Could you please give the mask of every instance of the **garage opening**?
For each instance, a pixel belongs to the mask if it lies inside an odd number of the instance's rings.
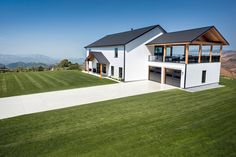
[[[159,67],[149,67],[149,80],[161,83],[161,68]]]
[[[180,87],[181,77],[181,70],[170,69],[166,68],[166,72],[165,83],[171,85],[178,87]]]

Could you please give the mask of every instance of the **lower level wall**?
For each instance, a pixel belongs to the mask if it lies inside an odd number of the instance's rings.
[[[186,74],[186,81],[185,88],[188,88],[198,86],[215,83],[218,83],[220,78],[220,71],[221,63],[198,63],[196,64],[189,64],[187,65]],[[206,79],[205,83],[202,83],[202,71],[206,70]]]

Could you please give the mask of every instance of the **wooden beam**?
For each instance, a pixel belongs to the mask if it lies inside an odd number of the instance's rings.
[[[164,45],[164,49],[163,58],[163,62],[165,62],[166,53],[167,49],[167,47],[168,46]]]
[[[220,45],[223,43],[219,42],[215,42],[201,41],[194,41],[189,45],[207,45],[205,46],[210,45]]]
[[[199,49],[198,58],[198,63],[201,63],[201,59],[202,51],[202,45],[199,45]]]
[[[182,43],[170,43],[156,44],[147,44],[147,46],[183,46],[187,44],[190,44],[190,42],[184,42]]]
[[[221,45],[220,48],[220,62],[222,62],[222,53],[223,45]]]
[[[211,45],[210,48],[210,57],[209,61],[211,64],[212,60],[212,57],[213,45]]]
[[[102,79],[102,64],[100,64],[100,79]]]
[[[188,64],[188,59],[189,49],[189,45],[187,45],[189,44],[185,45],[185,64]]]

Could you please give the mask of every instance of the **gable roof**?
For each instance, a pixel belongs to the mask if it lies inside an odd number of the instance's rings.
[[[211,38],[212,41],[209,42],[212,42],[221,43],[225,45],[229,45],[229,44],[219,32],[214,26],[207,26],[209,27],[205,27],[193,29],[181,31],[175,32],[166,33],[158,37],[147,44],[147,45],[158,44],[178,43],[191,42],[198,41],[202,40],[200,38],[202,37],[203,40],[203,37],[205,41],[210,40],[207,38]],[[214,30],[213,34],[211,33],[211,37],[207,37],[210,36],[209,32]],[[203,36],[207,34],[208,32],[208,36]]]
[[[128,31],[114,34],[111,34],[104,37],[86,46],[85,48],[94,47],[112,46],[123,45],[125,45],[130,42],[146,33],[157,27],[159,27],[163,32],[167,32],[159,25],[152,25],[154,26],[150,26],[133,30]]]
[[[98,63],[105,64],[109,64],[109,62],[105,56],[104,57],[103,53],[99,52],[95,52],[93,51],[94,52],[89,52],[89,56],[85,59],[88,60],[86,61],[93,60],[94,57],[98,62]]]

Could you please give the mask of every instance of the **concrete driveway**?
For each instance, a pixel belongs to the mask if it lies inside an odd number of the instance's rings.
[[[81,88],[66,90],[49,92],[34,94],[18,96],[9,97],[5,98],[0,98],[0,119],[3,119],[11,117],[39,112],[57,109],[96,102],[114,99],[119,98],[136,95],[148,93],[161,91],[175,88],[175,87],[150,81],[136,81],[138,82],[121,83],[106,85]]]

